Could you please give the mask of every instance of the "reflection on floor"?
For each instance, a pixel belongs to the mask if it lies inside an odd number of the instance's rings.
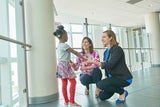
[[[82,105],[82,107],[160,107],[160,71],[160,67],[153,67],[155,68],[146,69],[143,71],[135,71],[132,73],[134,77],[134,79],[133,84],[126,88],[128,90],[129,94],[125,103],[121,104],[116,104],[115,101],[118,97],[118,94],[114,94],[114,96],[110,98],[111,99],[105,101],[101,101],[97,98],[95,98],[94,93],[95,89],[95,85],[94,84],[90,86],[90,93],[87,97],[84,93],[84,91],[85,87],[81,85],[79,81],[77,79],[76,97],[76,101]],[[45,104],[35,105],[29,106],[32,107],[67,107],[62,103],[64,103],[63,99],[61,94],[60,93],[60,98],[56,101],[49,103]]]

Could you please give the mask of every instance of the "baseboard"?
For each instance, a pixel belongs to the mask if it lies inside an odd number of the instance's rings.
[[[29,97],[29,105],[38,104],[46,103],[54,101],[58,99],[59,95],[58,93],[55,94],[47,96],[39,97]]]

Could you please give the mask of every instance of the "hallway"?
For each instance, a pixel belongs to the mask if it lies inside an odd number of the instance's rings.
[[[155,67],[153,68],[146,69],[143,71],[136,71],[132,73],[134,78],[132,85],[126,88],[128,90],[129,94],[125,103],[123,104],[116,104],[115,101],[118,97],[118,94],[116,94],[108,100],[104,101],[100,101],[99,99],[94,96],[95,85],[91,85],[90,88],[90,95],[86,96],[84,93],[84,91],[85,87],[82,86],[78,80],[77,79],[76,97],[76,101],[84,107],[160,107],[160,92],[159,94],[160,86],[160,67]],[[67,107],[63,105],[63,99],[61,93],[60,96],[58,100],[50,103],[38,105],[33,105],[28,107]]]

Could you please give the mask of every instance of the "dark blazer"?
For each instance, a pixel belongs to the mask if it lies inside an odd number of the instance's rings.
[[[104,62],[102,62],[102,64],[101,68],[104,69],[105,69],[106,76],[108,76],[108,73],[110,73],[112,77],[116,77],[124,80],[132,79],[133,78],[131,73],[128,68],[125,61],[125,57],[124,52],[122,48],[120,46],[116,45],[117,46],[113,46],[110,48],[110,52],[109,56],[108,61]]]

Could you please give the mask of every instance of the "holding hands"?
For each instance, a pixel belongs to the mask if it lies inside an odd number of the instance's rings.
[[[100,67],[101,67],[102,63],[100,62],[99,62],[92,60],[87,60],[86,63],[89,63],[94,64]]]
[[[95,65],[99,67],[101,67],[101,62],[100,62],[90,59],[85,58],[87,59],[83,60],[83,62],[80,67],[80,70],[90,70],[96,67],[95,66]],[[70,64],[71,66],[74,70],[78,70],[79,67],[78,66],[75,62],[74,64],[71,60]]]

